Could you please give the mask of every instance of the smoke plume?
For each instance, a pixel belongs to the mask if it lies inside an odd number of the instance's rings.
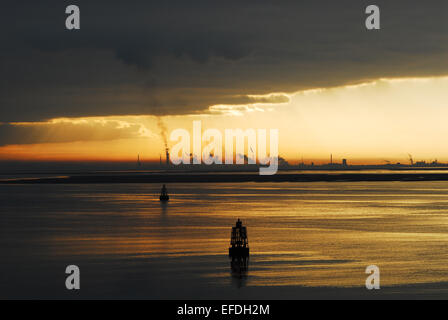
[[[157,124],[160,131],[160,134],[163,140],[166,149],[167,147],[168,149],[167,136],[167,129],[164,122],[163,121],[161,117],[157,117]]]

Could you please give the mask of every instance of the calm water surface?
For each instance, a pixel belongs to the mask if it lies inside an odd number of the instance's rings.
[[[1,254],[0,297],[58,298],[288,298],[325,297],[329,291],[337,297],[364,294],[386,295],[391,294],[434,295],[448,298],[448,182],[333,182],[305,183],[173,184],[168,186],[172,199],[166,206],[157,201],[160,185],[148,184],[78,185],[0,185],[0,242]],[[247,274],[233,274],[227,257],[230,230],[239,217],[248,228],[251,254]],[[365,268],[372,263],[380,267],[382,289],[372,294],[365,289]],[[81,290],[76,292],[65,290],[65,267],[71,263],[81,268]]]

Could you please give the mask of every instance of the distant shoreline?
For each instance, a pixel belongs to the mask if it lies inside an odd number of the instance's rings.
[[[349,173],[316,174],[310,173],[303,174],[299,173],[289,174],[287,173],[268,176],[262,176],[257,174],[241,173],[216,174],[216,173],[203,174],[189,173],[191,174],[182,173],[162,174],[164,173],[150,174],[131,174],[117,175],[111,174],[79,175],[60,177],[36,178],[22,178],[0,181],[0,184],[103,184],[126,183],[210,183],[263,182],[352,182],[375,181],[448,181],[448,173],[427,173],[419,172],[417,173]]]

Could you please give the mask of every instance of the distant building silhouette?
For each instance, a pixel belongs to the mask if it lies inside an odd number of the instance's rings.
[[[165,151],[166,151],[166,164],[168,167],[170,163],[169,154],[169,150],[167,147]]]

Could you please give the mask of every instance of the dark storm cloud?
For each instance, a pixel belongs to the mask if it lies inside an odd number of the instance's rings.
[[[15,144],[55,143],[79,141],[102,141],[120,139],[138,138],[142,136],[143,127],[139,124],[131,123],[124,124],[121,122],[112,120],[104,121],[97,121],[91,120],[82,122],[74,123],[67,121],[52,123],[43,123],[35,124],[31,123],[23,124],[0,124],[0,146]]]
[[[315,0],[311,1],[112,1],[46,1],[10,2],[1,9],[0,78],[0,121],[39,121],[56,117],[72,117],[112,115],[187,114],[208,112],[208,106],[223,104],[242,104],[261,101],[247,95],[259,95],[274,92],[288,92],[318,87],[327,87],[359,82],[382,77],[448,75],[448,6],[446,1],[346,1]],[[373,3],[379,5],[381,10],[381,31],[366,31],[364,25],[366,5]],[[81,31],[65,31],[65,6],[76,3],[81,8]]]

